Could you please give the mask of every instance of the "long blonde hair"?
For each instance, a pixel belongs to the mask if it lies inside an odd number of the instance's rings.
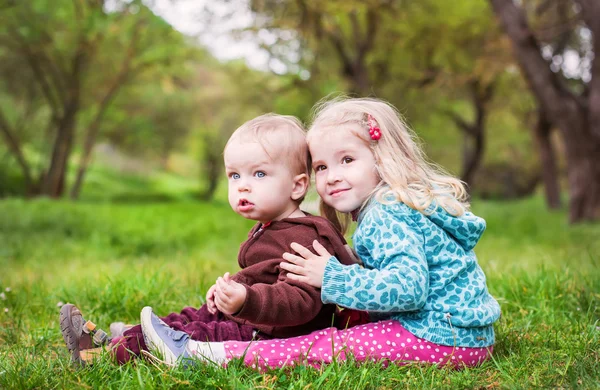
[[[376,162],[376,169],[382,181],[371,194],[380,202],[400,201],[408,206],[425,214],[431,213],[433,209],[429,206],[440,206],[450,214],[459,216],[469,209],[468,195],[463,182],[447,173],[440,167],[428,161],[413,131],[407,126],[402,117],[392,105],[382,100],[371,98],[348,98],[340,97],[318,103],[314,111],[312,124],[308,132],[308,144],[318,133],[334,130],[345,130],[357,137],[370,147]],[[331,221],[340,231],[345,232],[349,223],[349,215],[340,213],[321,200],[321,214]],[[369,114],[380,128],[381,136],[380,140],[372,140],[369,134]]]

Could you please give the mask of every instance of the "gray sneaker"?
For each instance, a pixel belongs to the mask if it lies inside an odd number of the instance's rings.
[[[190,337],[188,334],[171,328],[157,316],[152,312],[152,308],[147,306],[141,312],[141,322],[142,330],[145,342],[150,352],[157,357],[162,357],[162,361],[168,365],[173,366],[183,362],[189,362],[195,357],[188,348]]]

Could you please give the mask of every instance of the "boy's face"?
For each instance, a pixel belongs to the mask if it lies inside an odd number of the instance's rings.
[[[292,197],[299,198],[294,191],[298,189],[295,177],[287,165],[281,162],[274,162],[258,142],[241,142],[234,139],[226,148],[224,154],[225,167],[228,178],[228,198],[232,209],[243,217],[264,223],[285,218],[297,209],[298,205]]]

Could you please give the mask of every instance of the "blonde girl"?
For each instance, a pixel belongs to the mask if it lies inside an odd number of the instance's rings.
[[[322,213],[343,232],[351,219],[358,221],[353,237],[354,248],[363,265],[343,265],[315,240],[313,247],[315,252],[297,244],[291,244],[296,254],[286,253],[281,267],[290,272],[287,277],[321,288],[321,301],[353,309],[368,311],[373,322],[343,330],[330,328],[297,338],[243,343],[188,343],[180,356],[188,355],[223,361],[242,356],[248,365],[263,368],[297,364],[321,365],[334,359],[343,360],[349,352],[359,361],[367,359],[400,362],[422,362],[460,366],[474,366],[488,359],[495,340],[493,324],[500,317],[500,306],[487,290],[485,275],[478,264],[473,249],[485,229],[485,221],[469,212],[464,184],[428,162],[413,135],[393,106],[378,99],[337,99],[319,104],[308,137],[317,190],[322,200]]]

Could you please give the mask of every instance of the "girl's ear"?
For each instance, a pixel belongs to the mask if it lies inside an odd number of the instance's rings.
[[[293,178],[293,187],[291,196],[292,200],[297,200],[302,198],[306,193],[308,189],[309,184],[309,180],[308,176],[304,173],[298,175]]]

